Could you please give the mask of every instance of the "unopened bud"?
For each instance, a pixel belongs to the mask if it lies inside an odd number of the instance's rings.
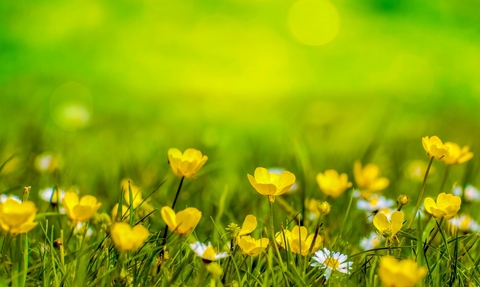
[[[318,205],[318,209],[321,215],[325,215],[329,213],[331,209],[331,207],[328,202],[324,201],[323,202],[319,202]]]
[[[406,195],[400,195],[397,200],[398,204],[402,206],[406,205],[410,203],[410,198]]]

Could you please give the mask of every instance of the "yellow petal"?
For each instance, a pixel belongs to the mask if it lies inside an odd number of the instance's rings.
[[[164,221],[172,232],[174,230],[177,228],[176,216],[174,211],[168,206],[164,206],[161,210],[161,216]]]
[[[241,235],[248,234],[254,231],[257,226],[257,221],[255,216],[251,215],[247,215],[243,223],[241,230],[238,235]]]
[[[391,225],[391,224],[388,220],[385,214],[379,212],[374,216],[373,221],[373,223],[376,228],[381,232],[390,229]]]
[[[400,211],[396,211],[391,215],[392,229],[392,236],[395,236],[396,234],[401,228],[403,224],[404,217],[404,213]]]
[[[436,209],[437,207],[436,203],[435,202],[432,198],[428,197],[424,199],[424,204],[425,210],[431,214],[432,214],[432,209]]]

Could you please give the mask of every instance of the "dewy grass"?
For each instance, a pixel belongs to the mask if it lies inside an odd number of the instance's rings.
[[[478,269],[480,260],[479,229],[475,224],[453,225],[458,212],[474,217],[478,203],[451,195],[449,190],[443,190],[446,194],[433,194],[429,191],[462,179],[461,170],[456,168],[442,178],[428,177],[424,172],[421,194],[411,192],[417,184],[402,172],[394,176],[381,163],[368,165],[368,170],[362,172],[362,184],[348,182],[347,177],[352,178],[356,158],[335,164],[335,173],[331,166],[321,166],[307,158],[306,146],[302,146],[302,159],[276,160],[278,150],[267,153],[265,162],[285,165],[286,169],[276,173],[266,168],[257,168],[248,161],[237,169],[207,169],[222,158],[213,155],[208,158],[196,149],[188,149],[183,153],[174,148],[168,153],[171,173],[166,178],[139,176],[135,183],[123,180],[124,171],[112,183],[112,190],[107,192],[104,183],[69,187],[65,182],[73,182],[65,171],[65,181],[57,181],[62,170],[40,172],[26,168],[24,177],[36,182],[28,182],[32,187],[23,198],[24,189],[13,186],[4,188],[9,191],[0,203],[0,227],[3,231],[1,239],[0,286],[323,286],[398,286],[394,278],[402,278],[403,286],[452,286],[478,285],[480,281]],[[356,207],[359,201],[371,202],[364,197],[381,195],[387,199],[380,209],[362,210]],[[387,244],[363,249],[359,241],[378,229],[378,238],[387,237]],[[441,143],[432,136],[427,147],[431,171],[435,164],[434,157],[442,158],[437,147]],[[404,200],[400,211],[392,203],[399,195],[418,196],[416,207]],[[471,159],[469,150],[456,150],[448,159],[459,157],[455,165]],[[43,185],[51,186],[50,202],[42,202],[36,192]],[[390,181],[389,187],[364,183],[375,182],[382,170],[382,176]],[[11,182],[3,172],[14,159],[9,157],[1,167],[0,180]],[[67,191],[52,210],[53,192],[60,197],[60,186]],[[332,176],[323,176],[319,185],[314,177],[322,170],[331,170]],[[413,215],[412,219],[399,217],[401,211]],[[94,170],[90,176],[101,179],[101,174]],[[357,163],[357,174],[365,168]],[[423,192],[434,198],[425,200]],[[254,177],[245,175],[255,169]],[[429,185],[436,185],[426,190],[427,176]],[[296,183],[297,191],[289,190]],[[326,188],[335,191],[324,194]],[[294,174],[301,174],[300,181]],[[142,188],[142,181],[149,182]],[[275,200],[282,202],[277,207]]]

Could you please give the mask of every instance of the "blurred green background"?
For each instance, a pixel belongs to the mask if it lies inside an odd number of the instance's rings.
[[[308,194],[318,192],[314,178],[315,174],[331,167],[348,174],[351,179],[353,160],[375,161],[393,181],[401,178],[408,160],[425,159],[420,137],[437,135],[443,140],[471,146],[475,153],[479,138],[480,70],[480,14],[476,11],[477,1],[416,0],[292,1],[122,1],[87,1],[3,1],[0,5],[0,161],[16,156],[2,172],[1,191],[20,194],[23,186],[30,185],[38,189],[48,186],[79,186],[82,193],[93,193],[114,204],[108,195],[119,190],[120,178],[129,177],[146,190],[151,190],[167,178],[167,183],[154,198],[160,206],[169,203],[177,183],[167,164],[166,151],[171,147],[199,149],[210,158],[187,196],[203,199],[194,192],[209,190],[208,200],[216,203],[224,190],[247,202],[254,192],[245,176],[259,166],[280,166],[296,173]],[[46,152],[54,154],[61,164],[57,172],[46,174],[34,171],[35,157]],[[470,181],[476,185],[477,161],[475,157],[468,167]],[[391,185],[392,194],[402,193],[401,185]],[[460,168],[453,172],[451,183],[464,171]]]

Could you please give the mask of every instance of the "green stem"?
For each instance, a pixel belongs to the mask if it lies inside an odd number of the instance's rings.
[[[172,210],[174,210],[175,205],[179,196],[181,190],[185,177],[183,176],[180,181],[174,200],[172,204]],[[163,233],[163,237],[162,246],[165,246],[167,239],[168,229],[168,225],[166,225]],[[164,252],[164,248],[163,247],[160,251],[159,256],[162,257]],[[158,272],[160,269],[160,264],[158,267]]]
[[[439,192],[442,192],[447,180],[449,174],[450,166],[451,165],[447,165],[445,171],[443,178],[441,183]]]
[[[276,243],[274,230],[273,211],[273,199],[270,198],[270,196],[267,197],[269,203],[270,215],[270,229],[272,244],[274,245],[280,264],[283,276],[287,286],[289,286],[285,273],[285,269],[283,263],[278,247]]]
[[[318,236],[320,224],[322,216],[321,213],[318,218],[316,227],[313,239],[309,249],[309,253],[307,254],[312,254],[313,249],[316,241],[317,236]]]
[[[425,255],[429,247],[438,233],[439,229],[440,229],[444,219],[443,216],[438,223],[433,235],[430,238],[428,242],[424,247],[424,253]]]
[[[413,212],[412,217],[407,226],[407,228],[411,228],[412,224],[415,219],[417,213],[420,207],[423,197],[425,189],[427,177],[428,177],[429,171],[431,167],[434,157],[431,157],[426,171],[425,174],[422,185],[419,197],[418,198],[417,203]]]
[[[176,203],[181,190],[185,177],[183,176],[181,179],[181,180],[178,187],[177,192],[175,197],[171,208],[174,210],[175,205]]]

